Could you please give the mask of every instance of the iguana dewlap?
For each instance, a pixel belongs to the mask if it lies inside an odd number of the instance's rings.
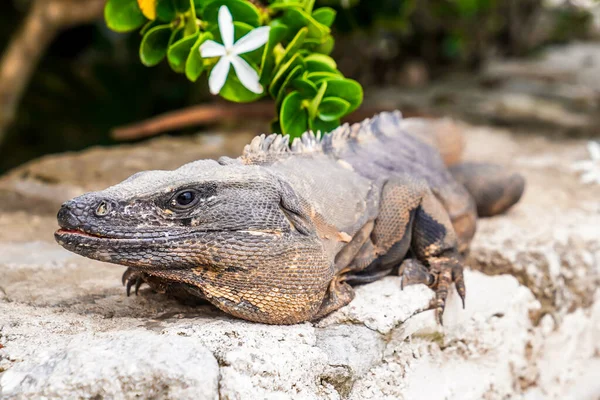
[[[458,142],[423,129],[422,121],[401,118],[398,112],[381,114],[357,125],[345,125],[322,137],[308,133],[288,144],[288,137],[273,135],[256,137],[239,158],[195,161],[173,171],[149,171],[138,173],[119,184],[102,191],[89,193],[64,203],[58,214],[59,228],[54,237],[64,248],[90,258],[128,266],[123,278],[128,290],[147,282],[153,289],[182,298],[203,298],[235,317],[271,324],[291,324],[319,318],[349,303],[353,297],[353,284],[371,282],[392,273],[401,273],[403,285],[424,283],[436,292],[434,304],[440,323],[449,289],[453,282],[464,302],[463,256],[474,234],[477,215],[492,215],[504,211],[518,201],[524,189],[524,178],[488,164],[457,164],[449,169],[442,160],[458,159]]]

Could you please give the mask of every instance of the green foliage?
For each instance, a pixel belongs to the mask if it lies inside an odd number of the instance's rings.
[[[258,73],[260,83],[264,89],[259,95],[243,85],[232,66],[218,95],[233,102],[251,102],[268,95],[275,100],[278,118],[273,124],[274,130],[295,137],[308,129],[328,131],[336,127],[342,117],[355,110],[362,102],[363,94],[361,86],[355,81],[345,78],[337,68],[336,62],[328,55],[333,49],[334,42],[330,29],[337,12],[331,7],[314,8],[315,0],[272,0],[269,5],[261,6],[246,0],[108,0],[105,11],[106,24],[112,29],[121,32],[141,28],[140,59],[145,66],[154,66],[166,58],[173,72],[184,74],[192,83],[199,79],[206,70],[207,79],[221,57],[202,58],[200,48],[208,39],[223,44],[219,23],[219,9],[225,5],[232,16],[234,29],[234,42],[261,26],[270,26],[268,40],[260,48],[238,55]]]
[[[146,20],[140,9],[135,1],[127,0],[110,0],[105,7],[105,18],[109,28],[118,32],[126,32],[139,28]]]
[[[340,33],[360,31],[368,36],[373,45],[371,53],[392,68],[398,68],[398,64],[408,60],[419,59],[427,64],[430,72],[443,71],[450,65],[457,65],[461,67],[477,67],[491,54],[512,56],[529,54],[547,43],[577,39],[585,39],[592,19],[590,12],[579,7],[576,1],[553,2],[540,0],[365,0],[319,0],[319,4],[330,6],[340,11],[335,21],[336,31]],[[364,68],[368,71],[372,70],[372,64],[365,62]],[[381,62],[377,70],[382,71]],[[553,6],[549,3],[563,3]]]
[[[169,25],[160,25],[154,27],[147,32],[144,36],[140,46],[140,58],[143,64],[147,66],[153,66],[158,64],[166,55],[170,39],[173,33]]]

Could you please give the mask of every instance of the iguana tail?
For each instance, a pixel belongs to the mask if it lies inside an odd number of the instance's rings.
[[[454,178],[466,188],[476,203],[478,215],[484,217],[499,214],[507,210],[521,199],[525,186],[525,180],[521,175],[510,173],[500,166],[484,163],[461,162],[465,142],[460,125],[449,119],[434,120],[419,118],[409,118],[402,121],[402,127],[409,133],[436,148],[440,153],[444,162],[449,168]]]
[[[520,200],[523,194],[525,186],[525,181],[523,177],[516,173],[511,173],[502,167],[494,164],[468,162],[454,165],[449,167],[451,173],[455,179],[463,185],[475,200],[478,215],[484,217],[491,216],[502,213],[507,210]]]
[[[440,153],[445,164],[449,166],[460,162],[465,144],[464,138],[460,125],[448,118],[438,120],[421,118],[408,118],[401,121],[402,127],[405,131],[417,137],[421,140],[436,148]]]

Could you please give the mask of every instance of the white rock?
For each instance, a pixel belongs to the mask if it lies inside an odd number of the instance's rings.
[[[217,399],[219,372],[217,361],[209,351],[193,339],[174,336],[163,336],[143,330],[124,331],[94,334],[90,333],[77,335],[69,340],[63,340],[45,349],[39,349],[1,375],[0,386],[2,398],[52,398],[56,399],[75,398],[112,398],[116,399],[135,398]]]
[[[542,137],[518,137],[485,128],[470,129],[466,148],[469,158],[513,164],[526,175],[528,186],[522,203],[505,215],[481,221],[468,262],[472,269],[466,270],[467,306],[464,311],[454,290],[450,294],[442,328],[437,325],[432,311],[425,311],[433,294],[424,286],[410,286],[401,291],[398,276],[357,287],[354,302],[318,322],[287,326],[272,326],[245,322],[228,316],[210,306],[185,306],[143,288],[139,296],[126,297],[120,279],[124,268],[89,260],[66,252],[53,243],[54,215],[42,213],[24,224],[29,215],[21,210],[0,214],[0,397],[4,399],[85,398],[132,399],[136,398],[313,399],[599,399],[600,285],[600,207],[600,188],[582,187],[566,166],[586,154],[584,141],[553,143]],[[112,171],[110,150],[89,152],[93,160],[102,159],[107,171]],[[148,155],[147,148],[131,147],[135,155]],[[162,152],[161,162],[169,166],[171,152]],[[113,156],[116,163],[126,158],[121,148]],[[51,160],[57,172],[63,164],[59,156]],[[79,154],[76,165],[85,164],[88,156]],[[27,167],[44,171],[50,168],[32,165]]]

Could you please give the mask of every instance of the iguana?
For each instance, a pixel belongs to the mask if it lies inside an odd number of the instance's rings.
[[[475,232],[476,217],[501,213],[518,201],[524,191],[524,178],[489,164],[457,164],[448,168],[441,157],[447,138],[416,128],[415,119],[402,119],[400,112],[382,113],[357,125],[344,125],[323,136],[308,132],[290,142],[288,137],[275,134],[258,136],[245,148],[242,157],[195,161],[172,171],[143,171],[106,190],[88,193],[64,203],[57,215],[60,228],[54,235],[59,244],[69,250],[89,258],[129,266],[122,278],[128,293],[145,283],[155,290],[183,299],[202,298],[229,314],[247,320],[272,324],[291,324],[318,319],[349,303],[354,295],[352,285],[371,282],[395,272],[402,276],[402,285],[425,284],[436,292],[432,305],[441,324],[449,288],[453,282],[464,304],[463,256]]]

